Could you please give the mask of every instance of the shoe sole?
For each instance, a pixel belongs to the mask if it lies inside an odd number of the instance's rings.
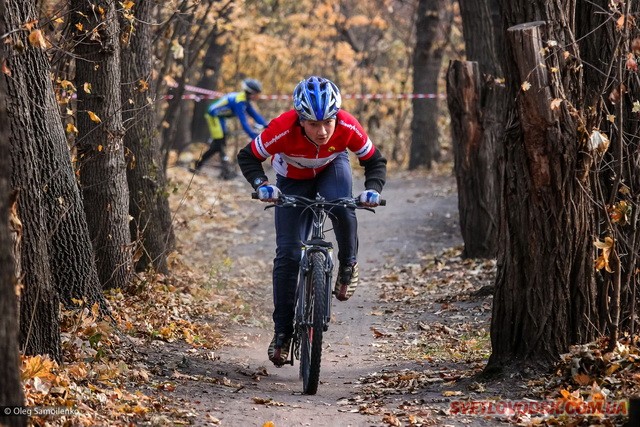
[[[334,292],[335,297],[340,301],[346,301],[352,296],[355,291],[355,288],[350,294],[348,291],[348,286],[343,284],[340,288],[339,292],[336,293]]]
[[[288,351],[284,352],[283,353],[282,348],[276,348],[275,347],[273,356],[270,356],[269,359],[276,367],[281,367],[286,364],[288,357]]]

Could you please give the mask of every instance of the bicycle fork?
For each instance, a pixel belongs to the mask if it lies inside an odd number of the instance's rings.
[[[310,273],[310,267],[309,263],[310,255],[314,252],[319,252],[323,253],[325,261],[324,271],[325,273],[325,301],[326,313],[324,323],[324,330],[326,331],[331,318],[331,309],[332,295],[331,282],[333,269],[334,265],[333,260],[333,246],[331,242],[319,241],[312,241],[308,242],[303,242],[300,269],[301,274],[300,281]],[[299,286],[300,294],[296,296],[298,302],[305,300],[306,296],[304,293],[306,292],[305,286]],[[302,322],[303,317],[303,313],[296,313],[297,318]],[[298,304],[299,308],[302,305]]]

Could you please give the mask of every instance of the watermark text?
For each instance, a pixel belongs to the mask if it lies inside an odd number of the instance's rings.
[[[544,416],[568,415],[573,416],[580,415],[584,416],[593,415],[616,416],[620,415],[624,416],[628,415],[628,400],[622,400],[613,401],[607,400],[594,400],[590,401],[572,400],[550,400],[544,401],[522,400],[486,400],[464,401],[450,401],[450,413],[454,415],[499,416],[511,416],[521,414]]]
[[[79,415],[80,411],[76,408],[63,406],[0,406],[0,414],[6,416],[25,416],[29,417],[36,416],[70,416]]]

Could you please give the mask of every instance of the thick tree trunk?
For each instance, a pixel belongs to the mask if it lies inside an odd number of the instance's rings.
[[[469,155],[468,162],[459,166],[457,160],[455,165],[458,178],[459,197],[461,202],[460,213],[466,224],[463,228],[463,237],[465,241],[465,255],[471,257],[494,257],[497,252],[498,240],[499,196],[503,173],[500,169],[498,160],[501,155],[508,92],[504,85],[504,74],[501,64],[505,49],[505,38],[498,0],[459,0],[467,60],[477,62],[477,107],[478,115],[475,119],[482,135],[479,143]],[[450,110],[452,124],[457,123],[464,128],[464,123]],[[454,127],[454,152],[457,145],[466,143],[456,139]],[[464,193],[459,190],[465,188]]]
[[[586,131],[590,133],[595,129],[608,136],[610,143],[608,150],[602,155],[594,156],[596,176],[593,182],[595,199],[598,205],[595,235],[601,240],[611,236],[615,242],[614,253],[620,257],[619,270],[611,274],[602,268],[596,275],[598,289],[602,289],[598,306],[600,311],[599,330],[611,333],[619,329],[631,332],[637,331],[638,317],[636,311],[638,295],[637,284],[640,248],[640,232],[638,228],[638,213],[640,209],[640,167],[639,156],[640,134],[638,116],[633,110],[633,103],[640,98],[640,90],[636,72],[625,63],[631,57],[635,61],[637,57],[628,37],[637,38],[633,31],[627,36],[608,15],[598,12],[609,7],[609,3],[604,0],[589,1],[578,0],[576,17],[577,37],[587,41],[580,44],[580,53],[585,62],[592,65],[585,68],[586,117],[585,122]],[[621,221],[611,221],[611,209],[618,207],[625,202],[631,214]],[[640,1],[620,3],[617,7],[629,8],[630,16],[637,16],[640,11]],[[627,88],[621,96],[615,96],[621,82]],[[620,191],[619,183],[624,183],[625,191]],[[620,283],[619,294],[616,290],[616,283]],[[599,254],[594,252],[593,259],[598,258]],[[615,117],[613,124],[608,118]]]
[[[447,43],[452,21],[451,3],[444,0],[419,0],[416,24],[416,44],[413,56],[413,87],[414,93],[423,93],[438,94],[438,80],[445,48]],[[414,98],[412,102],[413,116],[411,124],[412,138],[410,149],[409,170],[424,166],[431,169],[432,163],[440,160],[440,147],[438,123],[438,97],[429,99]]]
[[[127,287],[132,273],[131,236],[129,225],[129,197],[127,185],[123,141],[124,129],[121,116],[119,27],[115,0],[97,0],[92,3],[82,0],[72,0],[71,5],[74,11],[72,27],[76,33],[76,74],[75,78],[78,95],[77,103],[78,152],[80,163],[80,178],[90,233],[95,251],[98,276],[103,288]],[[97,13],[99,9],[104,13]]]
[[[202,74],[197,86],[213,90],[217,87],[222,60],[226,51],[227,45],[219,40],[220,30],[216,29],[209,36],[209,44],[203,61]],[[206,142],[210,136],[205,118],[208,107],[212,101],[210,100],[205,100],[195,103],[193,110],[190,131],[191,129],[191,142]]]
[[[184,114],[184,105],[185,101],[182,99],[185,93],[185,85],[187,84],[188,72],[190,68],[191,46],[194,41],[189,35],[183,42],[184,55],[181,60],[181,75],[176,77],[177,86],[170,89],[169,93],[171,96],[164,111],[164,116],[161,122],[162,138],[161,151],[163,155],[163,164],[166,170],[169,154],[171,150],[176,150],[181,151],[189,141],[179,140],[181,136],[178,126],[180,117]],[[179,40],[187,34],[194,22],[195,17],[193,13],[188,13],[189,4],[185,2],[180,5],[180,12],[184,17],[176,21],[174,32],[175,40]]]
[[[86,230],[75,214],[80,206],[67,148],[50,79],[49,63],[43,50],[29,42],[26,31],[17,31],[26,23],[36,20],[34,3],[11,0],[3,17],[10,33],[11,46],[22,45],[23,49],[11,49],[7,64],[12,74],[7,80],[9,95],[8,109],[12,143],[13,185],[19,192],[19,212],[23,225],[21,260],[24,288],[21,300],[20,342],[26,354],[47,354],[60,361],[60,339],[58,326],[59,294],[69,302],[72,296],[94,302],[101,301],[100,295],[90,285],[92,269],[81,269],[90,264],[91,250],[83,252],[82,239],[86,237]],[[80,259],[71,259],[76,254]]]
[[[42,193],[44,222],[47,226],[48,257],[40,257],[49,262],[55,288],[63,302],[68,305],[72,305],[72,299],[83,300],[90,304],[97,302],[104,305],[95,265],[94,258],[82,201],[72,166],[66,139],[51,81],[48,58],[43,50],[30,48],[22,54],[12,55],[13,78],[8,82],[15,96],[11,101],[15,112],[12,116],[18,121],[17,128],[19,134],[13,134],[14,146],[12,156],[23,156],[17,150],[22,145],[37,141],[33,148],[35,157],[31,166],[38,169],[43,183],[42,187],[34,187],[26,181],[14,181],[16,188],[20,189],[21,206],[32,198],[30,191]],[[15,28],[37,19],[34,2],[8,2],[10,15],[8,16]],[[14,171],[22,177],[15,179],[27,179],[24,171]],[[31,46],[25,36],[21,43]],[[23,162],[22,158],[13,161]]]
[[[503,29],[504,24],[500,12],[499,0],[459,0],[460,12],[463,23],[463,33],[465,44],[465,52],[467,60],[479,62],[480,73],[495,77],[504,77],[501,62],[506,47]]]
[[[124,139],[124,143],[128,150],[128,159],[127,178],[130,197],[129,209],[131,217],[130,230],[136,245],[136,270],[141,271],[151,266],[159,272],[168,273],[167,256],[174,247],[175,241],[166,191],[166,175],[160,150],[160,138],[155,120],[155,110],[147,98],[149,93],[154,93],[151,60],[151,0],[139,0],[135,6],[136,27],[130,37],[129,44],[122,48],[122,98],[128,107],[123,112],[123,119],[128,126]]]
[[[183,100],[178,111],[175,123],[175,130],[174,141],[172,148],[179,153],[189,146],[192,141],[191,128],[191,120],[193,116],[195,107],[198,103],[191,100]]]
[[[9,129],[3,125],[0,129],[0,379],[0,406],[24,406],[24,396],[20,376],[20,361],[18,347],[18,296],[16,292],[18,283],[15,266],[15,259],[19,259],[19,240],[21,236],[21,229],[16,229],[14,238],[11,237],[9,225],[10,201],[8,196],[11,192],[10,183],[10,175],[11,167],[9,145]],[[5,78],[0,76],[0,123],[8,123],[8,117],[6,109],[7,103],[7,86]],[[27,425],[27,416],[7,416],[0,412],[0,424],[12,427],[21,427]],[[4,44],[0,46],[0,63],[4,63],[7,56],[6,50],[9,46]],[[0,17],[6,17],[5,0],[0,0]],[[7,34],[7,26],[0,18],[0,34]]]
[[[447,72],[447,98],[451,118],[452,138],[458,194],[461,233],[464,241],[464,257],[492,258],[496,255],[497,247],[498,218],[497,203],[500,189],[497,185],[497,139],[485,134],[481,96],[482,92],[482,82],[477,62],[452,61]],[[487,109],[495,111],[495,105],[485,105]]]
[[[534,22],[511,27],[508,32],[512,62],[508,62],[513,99],[517,99],[517,108],[508,124],[505,152],[505,181],[501,214],[501,234],[506,239],[500,247],[491,330],[492,353],[487,370],[527,366],[545,366],[553,362],[573,344],[594,339],[597,320],[592,259],[589,255],[592,242],[592,213],[590,209],[589,179],[584,170],[585,158],[579,147],[578,124],[570,108],[580,103],[580,67],[564,62],[562,55],[541,56],[544,40],[555,40],[562,46],[573,49],[573,38],[561,28],[550,28],[547,33],[544,22]],[[548,21],[562,24],[572,12],[548,8]],[[551,104],[563,95],[567,101]],[[542,5],[534,4],[538,11],[546,10]],[[549,72],[553,68],[560,69],[559,73]],[[505,1],[504,5],[519,7]],[[557,74],[565,77],[561,82]]]

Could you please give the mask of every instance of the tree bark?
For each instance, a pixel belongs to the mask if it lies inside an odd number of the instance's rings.
[[[160,137],[156,124],[155,109],[147,94],[155,93],[154,80],[152,76],[151,31],[150,26],[152,5],[150,0],[139,0],[135,6],[135,30],[126,39],[130,41],[122,47],[122,98],[127,106],[123,113],[123,119],[127,126],[127,130],[124,136],[124,143],[128,151],[128,159],[127,178],[130,198],[129,209],[132,219],[130,229],[135,245],[136,270],[141,271],[151,267],[160,272],[168,273],[167,256],[175,246],[175,240],[166,190],[167,179],[160,150]],[[130,34],[126,30],[123,35]]]
[[[447,98],[451,118],[452,138],[456,179],[457,183],[461,233],[465,244],[463,256],[477,258],[493,258],[497,251],[498,213],[497,204],[499,193],[497,173],[497,140],[486,135],[482,120],[484,112],[481,99],[482,85],[478,62],[452,61],[447,72]],[[488,105],[487,108],[495,110],[495,105]]]
[[[630,54],[634,61],[637,56],[630,40],[638,35],[624,32],[611,20],[610,16],[600,12],[609,8],[609,3],[603,0],[591,1],[578,0],[576,17],[577,37],[587,41],[580,44],[580,54],[590,66],[584,68],[586,109],[585,127],[588,134],[596,129],[610,139],[609,148],[602,155],[594,156],[594,170],[593,189],[597,206],[597,217],[595,234],[601,241],[610,236],[615,242],[612,258],[619,256],[618,270],[613,265],[614,274],[602,269],[596,273],[597,287],[605,291],[599,293],[600,330],[612,333],[619,329],[631,332],[637,329],[637,314],[635,309],[638,297],[637,287],[638,255],[640,251],[640,233],[638,229],[638,211],[640,207],[640,124],[632,104],[640,98],[640,87],[637,80],[637,72],[625,64]],[[612,221],[610,211],[624,202],[629,206],[631,215],[621,221]],[[626,13],[627,4],[631,16],[637,16],[640,11],[640,1],[621,3],[619,13]],[[616,282],[621,284],[619,296],[615,290]],[[615,183],[624,183],[625,191],[618,191],[622,188]],[[619,89],[622,83],[626,88],[621,94]],[[593,258],[598,258],[599,254],[594,251]],[[609,115],[615,118],[614,122],[609,120]],[[613,96],[617,91],[619,96]]]
[[[14,238],[10,237],[9,218],[10,208],[8,195],[11,191],[10,185],[11,171],[9,144],[9,133],[7,127],[3,126],[0,130],[0,379],[0,406],[24,406],[24,396],[20,376],[20,361],[18,347],[18,295],[16,294],[18,282],[14,260],[19,258],[19,242],[21,230],[16,229]],[[8,123],[8,117],[6,109],[7,101],[7,84],[3,75],[0,79],[0,123]],[[0,424],[12,427],[21,427],[27,425],[27,416],[7,416],[0,412]],[[0,48],[0,64],[5,63],[7,45],[2,44]],[[4,0],[0,0],[0,17],[6,16],[6,6]],[[0,34],[7,34],[7,27],[0,18]]]
[[[131,236],[129,225],[129,197],[127,185],[123,141],[124,130],[121,113],[119,28],[115,0],[97,0],[92,3],[82,0],[71,0],[71,7],[75,12],[71,23],[75,33],[76,73],[75,78],[78,95],[77,101],[78,155],[80,162],[80,177],[89,229],[95,251],[98,274],[103,289],[123,287],[128,286],[132,271]]]
[[[219,38],[221,34],[220,30],[216,29],[209,35],[209,44],[203,61],[202,74],[196,86],[214,90],[217,87],[222,61],[227,48],[227,44],[220,41]],[[190,130],[191,132],[191,142],[207,142],[210,136],[205,118],[208,108],[212,100],[204,100],[194,104]]]
[[[190,28],[193,23],[195,18],[194,14],[188,12],[189,5],[186,1],[180,5],[179,10],[183,17],[175,23],[174,36],[176,41],[186,36],[186,40],[183,41],[184,56],[180,59],[182,71],[180,75],[176,77],[177,86],[170,89],[171,98],[168,100],[166,109],[164,111],[164,117],[161,123],[162,133],[162,141],[161,150],[163,154],[163,163],[166,170],[168,158],[170,151],[178,147],[179,150],[186,146],[186,141],[179,141],[180,133],[178,128],[179,118],[183,114],[185,87],[187,83],[188,73],[190,61],[192,53],[191,49],[194,41],[188,34]]]
[[[414,93],[421,93],[438,94],[438,80],[445,48],[448,41],[448,37],[451,27],[453,14],[450,8],[450,2],[443,0],[419,0],[416,24],[416,43],[413,56],[413,87]],[[431,168],[433,162],[440,161],[440,151],[439,130],[437,125],[439,109],[437,97],[429,99],[416,98],[412,99],[413,115],[411,125],[412,137],[410,149],[409,169],[415,169],[419,167]]]
[[[29,42],[27,32],[22,30],[25,22],[35,22],[35,3],[11,0],[3,17],[8,28],[10,51],[7,63],[12,75],[7,81],[9,96],[8,109],[11,134],[12,183],[20,193],[18,211],[23,224],[23,237],[21,251],[21,262],[24,288],[20,305],[20,342],[25,354],[49,354],[54,360],[61,360],[58,319],[60,294],[65,302],[73,296],[91,301],[101,301],[100,296],[90,285],[91,270],[81,270],[82,266],[93,265],[81,257],[91,257],[91,251],[82,252],[83,246],[65,246],[75,242],[82,243],[84,229],[80,226],[70,230],[75,225],[81,224],[75,215],[80,206],[66,143],[50,78],[49,64],[44,49]],[[81,259],[71,259],[75,254]]]
[[[459,0],[460,12],[463,23],[463,34],[465,45],[465,52],[467,60],[479,62],[480,73],[496,77],[504,77],[501,62],[506,46],[503,28],[504,24],[500,12],[499,0]]]
[[[597,319],[592,259],[590,255],[592,228],[588,174],[584,174],[585,156],[581,151],[577,117],[572,107],[581,105],[581,67],[565,58],[562,54],[542,56],[543,42],[553,40],[573,53],[572,61],[579,61],[570,29],[565,28],[574,6],[568,3],[560,11],[558,3],[546,8],[546,2],[513,2],[504,0],[502,6],[508,22],[522,22],[522,11],[526,10],[535,16],[545,17],[551,24],[532,22],[511,27],[508,31],[510,49],[506,66],[512,99],[517,99],[516,109],[511,110],[505,138],[505,181],[501,214],[501,234],[505,240],[500,246],[491,330],[492,354],[486,369],[490,371],[522,366],[545,367],[552,363],[573,344],[585,342],[595,338]],[[552,101],[563,99],[553,107]]]
[[[502,153],[502,145],[508,93],[504,84],[504,74],[501,63],[506,47],[502,21],[498,0],[460,0],[459,4],[463,25],[463,33],[467,60],[478,62],[478,115],[476,119],[482,134],[480,141],[474,152],[470,153],[468,167],[455,165],[458,174],[468,175],[463,183],[458,180],[459,196],[466,207],[464,212],[460,210],[461,218],[465,217],[467,232],[463,231],[463,237],[465,241],[465,256],[491,258],[496,256],[498,244],[499,195],[503,173],[500,167],[499,159]],[[462,142],[454,137],[453,148]],[[473,240],[465,239],[466,234],[474,234]],[[460,194],[461,185],[467,189],[466,194]],[[461,121],[452,116],[452,123]]]
[[[14,95],[11,102],[15,111],[12,115],[17,121],[12,156],[20,157],[21,144],[34,144],[34,161],[30,166],[38,169],[43,183],[41,187],[33,187],[26,181],[14,181],[14,186],[20,190],[21,206],[33,197],[28,191],[36,191],[42,194],[44,222],[47,226],[48,257],[41,258],[48,261],[56,290],[62,302],[72,306],[72,299],[83,300],[89,304],[98,303],[105,308],[98,279],[82,201],[71,162],[69,151],[50,77],[49,62],[44,50],[29,48],[22,54],[16,54],[11,57],[14,74],[9,83]],[[36,20],[36,11],[33,1],[23,2],[8,2],[11,22],[15,29],[21,27],[24,23]],[[27,179],[25,171],[16,171],[20,180]],[[25,34],[20,33],[23,37],[20,42],[31,47]],[[16,158],[19,163],[25,160]]]

